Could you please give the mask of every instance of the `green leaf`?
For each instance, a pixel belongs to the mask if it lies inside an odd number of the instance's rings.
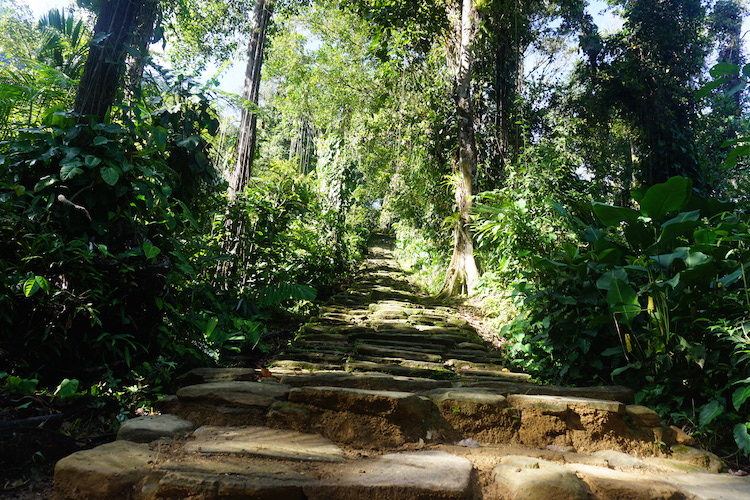
[[[216,317],[211,317],[206,323],[204,330],[204,336],[207,338],[211,338],[212,335],[215,329],[219,322],[219,319]]]
[[[14,393],[31,394],[36,390],[38,383],[38,379],[27,379],[16,376],[9,376],[6,380],[6,385],[9,392]]]
[[[106,166],[101,168],[101,177],[108,185],[113,186],[119,181],[120,175],[118,171],[115,167],[110,166]]]
[[[90,168],[93,168],[100,164],[102,160],[98,157],[93,155],[85,155],[84,158],[85,165]]]
[[[709,71],[709,74],[714,78],[723,77],[729,75],[735,76],[740,74],[740,66],[738,65],[726,62],[720,62],[712,67]]]
[[[628,275],[626,270],[621,268],[617,268],[606,272],[597,280],[596,284],[597,288],[604,290],[609,290],[613,279],[617,278],[618,279],[624,282],[628,282]]]
[[[61,167],[60,172],[60,176],[61,180],[65,181],[70,179],[84,172],[82,169],[75,165],[66,165]]]
[[[258,292],[257,301],[259,307],[266,308],[273,304],[277,304],[289,299],[304,300],[310,301],[315,299],[317,292],[315,288],[306,285],[291,283],[281,283],[277,285],[270,285],[262,289]]]
[[[103,145],[109,142],[110,142],[109,139],[103,136],[97,136],[93,139],[92,144],[96,146]]]
[[[612,227],[618,225],[624,221],[631,225],[636,223],[638,221],[639,213],[628,207],[620,207],[597,202],[592,202],[592,208],[597,216],[602,222],[604,225]]]
[[[57,387],[53,395],[64,401],[70,399],[79,395],[77,392],[79,385],[79,381],[76,379],[71,379],[65,378]]]
[[[166,151],[167,143],[167,130],[163,127],[158,126],[153,129],[154,142],[158,150],[162,152]]]
[[[733,435],[736,443],[738,447],[746,456],[750,454],[750,434],[748,434],[748,428],[746,423],[737,423],[733,428]]]
[[[673,241],[679,237],[692,232],[701,222],[695,221],[686,221],[684,222],[679,222],[668,225],[661,230],[656,242],[653,246],[655,247],[662,246]]]
[[[699,417],[699,426],[704,427],[711,423],[713,420],[724,412],[724,408],[721,405],[718,400],[715,400],[703,406],[700,412]]]
[[[48,294],[51,290],[51,288],[48,281],[44,277],[40,276],[35,276],[24,281],[23,290],[25,297],[29,297],[41,290]]]
[[[717,280],[718,283],[721,283],[722,287],[726,287],[731,285],[738,281],[742,277],[743,273],[743,268],[741,267],[733,272]]]
[[[142,246],[143,248],[144,254],[147,259],[151,259],[157,256],[162,251],[157,247],[149,242],[144,242]]]
[[[704,85],[696,91],[695,97],[699,100],[711,93],[711,92],[722,85],[731,81],[731,79],[727,77],[725,77],[709,82]]]
[[[666,270],[670,270],[674,264],[674,261],[677,259],[686,260],[688,255],[688,247],[679,247],[674,249],[674,251],[668,254],[654,255],[650,256],[659,266]]]
[[[34,192],[38,192],[58,182],[57,178],[53,176],[49,175],[44,177],[43,177],[38,181],[34,187]]]
[[[732,402],[735,409],[739,411],[742,405],[750,396],[750,385],[742,387],[735,390],[732,397]]]
[[[686,177],[674,176],[664,183],[657,184],[648,189],[640,203],[642,213],[650,217],[656,221],[663,219],[665,215],[671,212],[678,212],[688,201],[692,193],[692,181]]]
[[[188,137],[180,139],[176,141],[177,146],[184,148],[190,151],[194,150],[200,143],[200,139],[197,135],[193,135]]]
[[[737,166],[738,157],[743,156],[750,154],[750,145],[745,144],[736,147],[729,152],[725,160],[725,168],[731,168]]]
[[[610,310],[613,314],[621,316],[628,325],[641,311],[641,307],[638,301],[638,297],[636,292],[632,287],[622,280],[614,277],[611,281],[606,300],[610,307]]]

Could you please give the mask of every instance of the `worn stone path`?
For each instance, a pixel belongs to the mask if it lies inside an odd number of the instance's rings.
[[[121,426],[117,441],[74,454],[58,462],[55,471],[55,498],[60,500],[113,499],[227,499],[390,500],[439,499],[750,499],[750,478],[718,473],[722,465],[716,456],[691,446],[691,438],[675,428],[663,426],[656,412],[633,404],[633,392],[623,387],[564,388],[531,384],[527,375],[506,370],[501,359],[454,310],[434,302],[413,289],[393,259],[388,237],[375,237],[358,283],[323,306],[318,317],[305,326],[268,372],[248,368],[200,369],[185,374],[181,390],[157,404],[162,414],[132,419]]]

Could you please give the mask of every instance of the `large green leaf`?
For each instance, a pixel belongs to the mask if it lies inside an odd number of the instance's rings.
[[[28,279],[24,282],[23,288],[24,296],[29,297],[33,295],[40,290],[42,290],[46,293],[50,293],[51,289],[50,285],[46,278],[39,276],[35,276]]]
[[[618,279],[621,281],[626,282],[628,279],[628,275],[626,270],[622,268],[617,268],[606,272],[597,280],[596,284],[597,288],[604,290],[609,290],[613,279]]]
[[[688,201],[692,193],[692,181],[688,178],[676,176],[671,178],[665,183],[657,184],[648,189],[640,203],[641,212],[656,221],[662,220],[666,214],[679,211]]]
[[[155,257],[162,251],[156,246],[151,243],[146,241],[142,246],[144,254],[147,259],[151,259]]]
[[[113,186],[117,183],[120,177],[118,170],[114,167],[106,166],[101,169],[101,177],[108,185]]]
[[[735,390],[732,397],[733,407],[739,412],[740,408],[750,396],[750,385],[742,387]]]
[[[612,313],[619,318],[623,318],[628,325],[641,311],[641,307],[638,301],[638,296],[635,290],[624,281],[618,278],[612,278],[606,298],[608,304]]]
[[[699,414],[699,426],[704,427],[708,425],[713,420],[724,412],[724,409],[717,399],[710,402],[703,406]]]
[[[634,210],[628,207],[620,207],[597,202],[592,202],[592,209],[604,225],[609,226],[617,226],[624,221],[631,225],[636,223],[640,214]]]
[[[670,270],[673,265],[675,260],[678,259],[684,260],[687,259],[688,253],[688,247],[679,247],[675,248],[673,252],[666,254],[655,255],[651,255],[650,258],[654,260],[660,267],[666,270]]]
[[[741,69],[739,65],[734,64],[726,62],[721,62],[716,64],[709,70],[709,74],[714,78],[717,78],[725,76],[730,75],[734,76],[739,75]]]
[[[700,223],[699,221],[686,221],[669,224],[671,225],[663,227],[653,247],[659,247],[671,242],[677,238],[692,232]]]
[[[53,176],[48,175],[43,177],[38,181],[34,187],[34,192],[38,192],[58,182],[56,178]]]
[[[748,434],[748,428],[746,423],[739,423],[734,426],[733,431],[733,435],[736,443],[739,449],[746,455],[750,455],[750,434]]]
[[[77,165],[73,164],[69,164],[67,165],[61,166],[60,172],[60,176],[61,180],[68,180],[84,172],[79,166],[80,164]]]

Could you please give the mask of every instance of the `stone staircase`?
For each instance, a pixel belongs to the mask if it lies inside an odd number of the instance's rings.
[[[268,369],[237,368],[193,370],[182,377],[183,388],[158,403],[160,414],[132,419],[121,426],[117,441],[74,454],[58,462],[55,471],[55,499],[306,499],[311,500],[522,499],[750,499],[750,478],[719,473],[722,464],[716,456],[691,446],[693,440],[677,428],[664,426],[653,410],[633,404],[633,392],[623,387],[566,388],[532,384],[527,375],[506,370],[501,359],[453,309],[434,302],[412,288],[392,258],[387,237],[375,237],[359,283],[330,301]]]

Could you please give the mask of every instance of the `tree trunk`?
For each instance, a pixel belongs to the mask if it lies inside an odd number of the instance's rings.
[[[247,57],[247,64],[242,99],[252,106],[258,104],[259,90],[266,32],[272,13],[274,0],[256,0],[253,11],[253,22],[248,44]],[[247,185],[251,175],[256,143],[256,132],[257,116],[251,107],[245,106],[242,111],[238,142],[238,158],[229,188],[229,199],[235,199],[238,193],[242,192]]]
[[[141,93],[141,85],[143,73],[150,43],[154,33],[154,28],[159,10],[159,0],[143,0],[136,16],[130,44],[134,50],[127,54],[126,61],[125,83],[124,86],[127,99],[132,101],[140,97]],[[137,52],[137,56],[133,55]]]
[[[133,31],[135,19],[142,2],[135,0],[103,0],[94,30],[94,38],[91,44],[77,92],[74,109],[77,113],[102,119],[115,101],[124,67],[126,48]]]
[[[472,200],[472,185],[477,163],[477,156],[473,122],[473,109],[471,97],[472,61],[471,44],[475,30],[475,14],[473,0],[462,0],[461,19],[459,26],[460,31],[458,57],[458,64],[456,70],[456,100],[458,123],[459,156],[456,168],[457,177],[455,191],[455,198],[458,214],[454,229],[454,246],[453,255],[447,271],[441,295],[450,296],[472,292],[479,274],[473,254],[473,242],[469,228]]]

